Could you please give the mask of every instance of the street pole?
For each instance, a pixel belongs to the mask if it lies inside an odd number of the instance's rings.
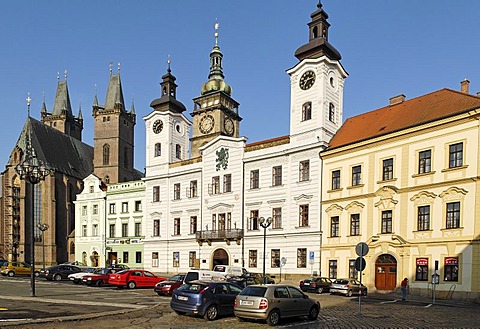
[[[264,230],[263,245],[263,284],[265,284],[267,283],[266,276],[266,230],[270,225],[272,222],[272,218],[270,217],[269,216],[266,220],[264,217],[260,217],[259,219],[259,223]]]
[[[42,234],[42,266],[44,273],[45,271],[45,235],[44,235],[46,230],[48,230],[49,226],[49,225],[45,223],[43,224],[38,224],[37,227],[41,230]]]

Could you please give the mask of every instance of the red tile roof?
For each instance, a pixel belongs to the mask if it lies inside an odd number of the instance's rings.
[[[480,107],[480,98],[472,95],[448,89],[443,89],[394,105],[388,106],[347,119],[331,140],[328,149],[332,149],[387,134],[404,129],[461,113],[476,108]]]

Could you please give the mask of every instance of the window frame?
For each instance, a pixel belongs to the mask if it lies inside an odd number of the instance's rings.
[[[340,189],[341,185],[341,170],[339,169],[335,170],[334,169],[331,173],[331,188],[332,190],[336,190]]]
[[[306,103],[302,104],[302,120],[300,121],[307,121],[312,119],[312,102],[304,102]]]
[[[393,180],[394,178],[394,160],[393,158],[390,158],[382,160],[382,181],[386,181]]]
[[[432,169],[431,163],[432,159],[432,151],[433,150],[429,149],[428,150],[424,150],[419,152],[418,155],[418,174],[424,174],[431,173]]]
[[[393,211],[391,210],[385,210],[381,212],[381,233],[384,234],[389,234],[393,233]]]
[[[352,186],[356,186],[361,185],[362,180],[361,182],[362,166],[360,165],[355,165],[357,166],[352,166],[352,183],[351,181]],[[359,170],[356,170],[357,169]]]
[[[310,160],[304,160],[299,162],[299,181],[301,182],[310,180]]]
[[[422,205],[417,207],[417,231],[426,231],[430,230],[430,223],[431,225],[430,218],[430,205]]]
[[[259,169],[255,169],[250,171],[250,189],[258,189],[259,187]]]
[[[457,142],[459,143],[450,144],[449,147],[449,169],[458,168],[463,166],[464,161],[464,149],[463,142]],[[460,150],[457,146],[461,146]]]
[[[356,214],[350,214],[350,236],[359,236],[361,235],[360,226],[360,214],[358,213],[354,213]]]
[[[341,218],[338,216],[331,216],[330,219],[330,237],[339,237],[339,228],[340,224],[339,220]]]
[[[299,227],[308,227],[309,225],[309,204],[302,204],[304,205],[299,205]]]
[[[281,166],[276,166],[272,167],[272,186],[281,186],[282,184],[282,166],[280,165]]]
[[[455,202],[450,202],[446,203],[446,215],[445,228],[448,229],[456,229],[462,227],[460,226],[461,218],[461,205],[460,201],[453,201]]]

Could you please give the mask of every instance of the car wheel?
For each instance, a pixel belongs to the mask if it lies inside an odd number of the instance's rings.
[[[63,279],[62,278],[61,274],[57,274],[59,273],[55,274],[53,278],[55,281],[59,281]]]
[[[309,312],[308,317],[308,319],[312,321],[317,319],[317,318],[319,314],[319,310],[317,306],[312,306],[312,307]]]
[[[277,310],[272,310],[269,314],[266,320],[268,325],[272,326],[276,326],[280,321],[280,312]]]
[[[211,321],[216,319],[218,315],[218,310],[216,305],[210,305],[207,309],[204,316],[205,319]]]
[[[96,284],[97,287],[102,287],[104,283],[103,284],[103,279],[102,281],[101,279],[97,281]]]
[[[323,291],[323,287],[319,287],[317,290],[317,293],[321,294]]]
[[[352,295],[352,290],[348,290],[346,296],[351,297]]]
[[[128,281],[127,288],[132,289],[134,289],[136,287],[136,283],[134,281],[130,281],[129,283]]]
[[[185,312],[177,311],[175,310],[174,312],[178,315],[185,315],[186,313]]]
[[[12,277],[16,274],[12,271],[9,271],[8,274],[9,277]]]

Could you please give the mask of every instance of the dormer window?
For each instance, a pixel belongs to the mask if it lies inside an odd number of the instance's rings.
[[[311,111],[312,105],[312,103],[311,102],[307,102],[302,105],[302,121],[310,120],[311,119],[311,115],[312,109]]]

